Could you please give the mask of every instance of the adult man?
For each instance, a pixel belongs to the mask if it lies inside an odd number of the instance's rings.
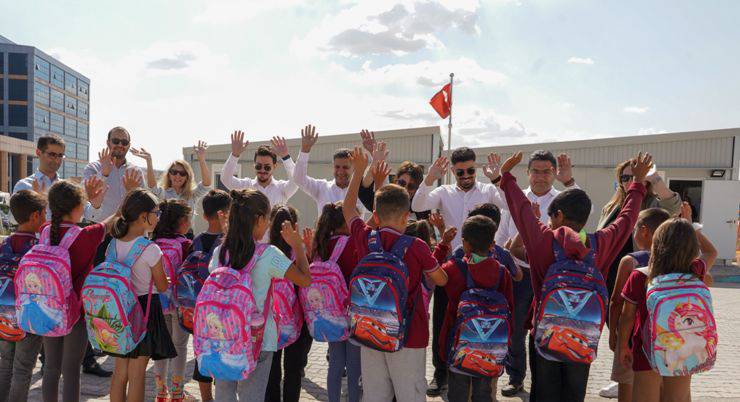
[[[343,200],[346,194],[352,172],[352,167],[349,157],[351,152],[347,149],[338,149],[333,156],[333,180],[318,179],[308,176],[308,162],[311,150],[318,138],[318,134],[313,125],[307,125],[301,132],[302,141],[301,150],[298,157],[293,175],[293,180],[296,185],[315,200],[319,217],[325,204],[337,202]],[[362,212],[366,211],[358,199],[357,208]]]
[[[65,144],[62,138],[56,135],[43,135],[37,141],[36,155],[39,159],[39,167],[35,173],[18,181],[14,187],[13,193],[23,190],[37,190],[44,193],[58,178],[57,172],[61,166],[65,155]]]
[[[563,153],[556,159],[550,151],[537,150],[530,155],[527,171],[530,186],[524,192],[530,201],[539,206],[541,222],[546,225],[548,220],[547,210],[551,202],[561,192],[552,186],[556,180],[563,184],[567,188],[578,188],[573,177],[571,159]],[[501,391],[503,396],[511,397],[523,390],[523,383],[526,373],[526,359],[525,344],[526,332],[524,328],[524,322],[533,299],[533,291],[531,283],[529,265],[519,259],[518,263],[522,269],[524,276],[522,280],[514,283],[513,287],[514,295],[514,324],[511,337],[510,356],[506,369],[509,379],[508,385],[504,386]],[[518,233],[509,212],[503,212],[500,226],[496,235],[496,243],[503,246]],[[493,156],[493,160],[498,160],[498,156]]]

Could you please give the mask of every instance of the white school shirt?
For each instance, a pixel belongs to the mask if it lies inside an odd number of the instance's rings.
[[[458,228],[456,236],[451,243],[453,249],[462,244],[461,239],[462,226],[470,211],[478,205],[485,203],[492,203],[498,206],[502,211],[508,209],[503,193],[499,188],[492,184],[476,181],[474,187],[467,191],[460,189],[456,184],[437,186],[429,186],[422,182],[412,200],[412,210],[416,212],[438,209],[443,217],[447,226]]]
[[[152,241],[144,250],[139,258],[135,262],[132,267],[131,275],[132,285],[137,296],[147,295],[152,279],[152,269],[160,260],[162,256],[162,252],[159,246]],[[125,242],[118,239],[114,239],[116,250],[117,262],[123,262],[134,244],[139,239],[138,237],[130,241]],[[158,291],[155,285],[152,285],[152,293],[157,295]]]
[[[308,153],[300,152],[294,168],[293,181],[307,194],[314,199],[316,203],[318,216],[320,216],[324,205],[344,200],[349,187],[341,188],[337,186],[335,180],[316,179],[308,176],[307,167],[310,154]],[[357,207],[363,216],[366,210],[358,198]]]
[[[229,190],[236,189],[236,190],[248,188],[257,190],[266,195],[270,202],[271,206],[279,204],[287,204],[288,200],[297,192],[298,186],[290,180],[279,180],[273,177],[267,186],[262,186],[256,178],[238,178],[234,176],[239,159],[230,153],[222,169],[221,182]],[[282,161],[283,166],[289,179],[293,176],[295,165],[291,157]]]

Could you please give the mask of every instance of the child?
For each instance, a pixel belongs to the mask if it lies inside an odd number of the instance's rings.
[[[227,381],[216,378],[216,389],[220,399],[231,400],[263,402],[271,366],[273,353],[277,350],[277,328],[270,309],[263,311],[272,278],[285,278],[302,287],[310,285],[311,279],[306,255],[301,237],[289,222],[284,222],[280,233],[296,255],[296,262],[292,261],[275,246],[270,245],[259,255],[250,274],[253,287],[252,291],[257,306],[266,319],[261,349],[257,366],[244,381]],[[255,239],[262,239],[269,228],[270,203],[266,196],[259,191],[247,189],[230,191],[232,201],[230,209],[227,232],[222,244],[216,248],[210,265],[211,271],[226,264],[234,269],[239,270],[247,266],[255,251]]]
[[[489,218],[479,215],[466,218],[462,228],[462,238],[464,253],[463,259],[467,264],[467,270],[472,278],[476,287],[496,290],[506,298],[510,316],[513,309],[512,280],[507,270],[494,259],[490,254],[494,244],[494,235],[496,231],[496,224]],[[433,346],[439,348],[440,357],[446,361],[452,345],[450,332],[457,318],[458,306],[462,293],[468,288],[467,277],[464,273],[463,268],[458,266],[457,260],[453,259],[443,264],[442,269],[447,274],[448,280],[445,288],[448,298],[448,302],[442,328],[440,332],[440,344]],[[448,401],[453,402],[467,402],[469,393],[471,402],[490,402],[495,392],[497,378],[481,377],[472,377],[467,375],[449,371],[448,376]]]
[[[502,165],[501,188],[504,192],[514,222],[526,249],[530,266],[532,286],[535,290],[542,289],[545,274],[556,260],[554,242],[571,258],[582,260],[594,253],[594,265],[605,279],[611,262],[628,238],[635,223],[645,191],[643,182],[651,164],[652,156],[639,154],[632,162],[634,181],[629,188],[627,197],[618,217],[612,224],[596,232],[592,238],[597,244],[592,244],[583,230],[591,210],[591,201],[586,193],[579,189],[568,189],[555,197],[548,209],[550,224],[548,228],[536,218],[529,201],[517,184],[510,170],[522,160],[522,154],[518,151]],[[532,375],[531,401],[540,398],[556,401],[584,401],[590,367],[589,363],[553,361],[542,357],[534,346],[535,331],[531,331],[529,343],[530,367]],[[535,329],[537,324],[534,318],[534,310],[543,296],[540,291],[535,291],[532,305],[528,311],[527,329]]]
[[[111,382],[110,395],[111,402],[134,401],[143,401],[145,397],[145,382],[146,368],[150,358],[156,361],[175,357],[177,352],[170,337],[158,294],[167,290],[168,282],[163,267],[161,249],[153,242],[149,242],[133,265],[131,275],[134,291],[145,314],[149,302],[149,311],[146,336],[132,351],[123,356],[115,355],[115,366]],[[114,246],[118,262],[123,262],[133,247],[148,233],[154,230],[158,223],[161,212],[154,195],[143,189],[135,189],[126,196],[119,211],[120,215],[115,222],[111,233],[113,237],[108,253]]]
[[[24,334],[15,325],[17,336],[23,338],[16,341],[0,340],[0,402],[17,401],[23,401],[27,400],[33,368],[42,343],[42,337],[30,333]],[[47,202],[44,196],[29,190],[21,190],[13,195],[10,199],[9,204],[12,215],[18,224],[17,230],[2,242],[1,251],[9,244],[11,252],[7,256],[3,250],[2,259],[11,258],[22,255],[37,243],[36,234],[41,226],[45,223]],[[12,266],[2,266],[13,271],[2,273],[8,284],[3,284],[4,291],[2,295],[3,306],[3,327],[8,326],[10,322],[15,322],[14,294],[10,293],[14,272],[17,268],[17,258]],[[3,331],[7,334],[11,332],[9,328]],[[5,303],[6,297],[10,299],[8,304]]]
[[[637,222],[633,233],[633,237],[637,252],[627,255],[620,261],[614,289],[609,306],[609,322],[613,323],[609,328],[609,345],[614,354],[611,376],[611,380],[618,383],[618,396],[619,402],[628,402],[632,400],[632,391],[633,375],[632,368],[624,366],[619,362],[619,352],[616,348],[617,344],[617,330],[624,300],[621,296],[621,292],[628,278],[634,269],[645,266],[648,258],[654,232],[661,224],[670,218],[669,212],[661,208],[648,208],[639,213]]]
[[[619,341],[617,348],[619,352],[619,361],[624,365],[633,369],[634,375],[632,401],[690,401],[691,375],[666,377],[653,370],[643,350],[643,333],[649,313],[647,306],[646,288],[648,283],[658,276],[673,273],[693,274],[706,282],[710,281],[707,275],[708,268],[712,266],[718,253],[711,243],[700,231],[693,228],[689,220],[675,217],[661,224],[655,232],[651,248],[649,266],[647,274],[642,269],[633,271],[630,275],[622,291],[624,303],[618,329]],[[702,317],[707,312],[699,308],[695,310],[688,309],[688,313],[695,316],[686,320],[698,328],[705,327]],[[705,344],[700,346],[702,351],[718,346]],[[705,342],[704,337],[696,336],[698,342]],[[679,339],[680,344],[687,342]]]
[[[273,355],[273,360],[265,397],[265,402],[299,402],[301,386],[301,374],[308,362],[308,355],[313,341],[304,322],[299,336],[293,343],[281,350],[276,351]],[[297,231],[297,212],[293,207],[277,204],[271,210],[271,222],[269,235],[270,243],[281,251],[287,256],[293,256],[293,250],[281,235],[281,229],[284,222],[288,222]],[[283,374],[281,362],[284,355],[284,376],[281,390],[281,378]],[[295,302],[298,303],[297,294]]]
[[[403,258],[409,273],[408,303],[407,307],[413,307],[404,348],[393,353],[387,353],[361,346],[361,359],[363,387],[366,391],[363,400],[367,402],[381,401],[386,402],[396,397],[399,402],[424,401],[426,388],[425,373],[426,349],[429,335],[427,315],[420,300],[422,274],[427,274],[435,285],[442,285],[446,284],[446,275],[439,267],[427,244],[419,239],[414,239]],[[384,186],[377,191],[375,197],[375,208],[372,219],[377,224],[383,250],[390,250],[405,230],[409,214],[409,194],[404,188],[393,184]],[[354,208],[343,208],[343,214],[351,233],[350,240],[356,248],[359,257],[364,257],[369,253],[368,242],[372,229],[361,219]],[[356,205],[360,182],[368,163],[368,156],[357,146],[350,156],[354,170],[343,205]]]
[[[222,190],[211,190],[202,198],[203,215],[208,224],[208,229],[194,238],[193,244],[198,245],[202,251],[212,252],[221,242],[225,229],[221,223],[221,217],[227,215],[231,204],[231,199],[228,193]],[[198,369],[198,364],[196,359],[193,375],[193,379],[198,382],[202,401],[208,402],[213,400],[212,385],[213,380],[211,377],[202,375]]]
[[[160,217],[151,237],[164,252],[166,248],[171,250],[163,254],[162,263],[166,273],[170,278],[170,290],[176,280],[176,271],[190,251],[191,243],[185,236],[190,229],[191,209],[184,200],[172,199],[159,203]],[[183,402],[184,396],[184,374],[187,356],[187,343],[189,335],[179,324],[176,309],[170,308],[164,315],[166,325],[177,353],[176,358],[157,360],[154,365],[155,380],[157,392],[156,402],[168,402],[168,368],[172,365],[171,384],[169,390],[171,402]],[[174,300],[167,300],[169,305],[173,304]],[[171,268],[173,272],[168,272]],[[171,291],[166,294],[171,295]]]

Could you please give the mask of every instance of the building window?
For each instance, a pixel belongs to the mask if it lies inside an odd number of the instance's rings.
[[[34,85],[34,93],[35,103],[48,107],[49,107],[50,103],[49,87],[46,85],[41,83],[35,82]]]
[[[21,53],[8,53],[8,74],[27,75],[28,73],[28,59],[27,54]]]
[[[77,100],[69,96],[65,96],[65,113],[72,116],[77,116]]]
[[[58,67],[53,65],[51,67],[51,83],[55,86],[59,88],[64,88],[64,71]]]
[[[0,100],[3,100],[4,98],[4,79],[0,79]],[[0,125],[2,125],[2,120],[0,120]],[[0,57],[2,57],[2,55],[0,52]],[[1,106],[0,109],[2,108]],[[0,71],[2,71],[1,69]]]
[[[28,116],[27,112],[28,108],[24,105],[8,105],[8,111],[9,117],[8,122],[8,126],[27,127],[28,121],[27,123]]]
[[[77,95],[77,77],[71,74],[67,73],[65,73],[65,90],[70,93]]]
[[[4,70],[4,53],[0,52],[0,72],[1,74]]]
[[[17,139],[28,140],[28,135],[27,133],[13,132],[9,132],[7,135],[10,137],[17,138]]]
[[[56,110],[63,111],[64,111],[64,98],[63,93],[59,91],[52,88],[51,90],[50,88],[50,95],[51,93],[50,100],[51,108]]]
[[[64,130],[64,119],[62,115],[55,113],[51,113],[50,116],[50,131],[51,131],[58,134],[63,134]]]
[[[89,84],[86,83],[80,80],[78,86],[78,96],[83,99],[89,99]]]
[[[35,70],[34,74],[35,78],[37,78],[45,82],[49,82],[50,74],[50,65],[48,62],[37,56],[35,57],[34,70]]]
[[[50,112],[39,108],[34,108],[34,127],[38,129],[49,130],[50,126]]]
[[[28,81],[24,79],[8,79],[8,90],[9,100],[22,101],[28,101],[28,96],[27,85]]]
[[[64,134],[67,136],[74,138],[76,137],[77,125],[77,121],[71,118],[67,117],[64,120]]]
[[[69,141],[67,141],[65,145],[65,154],[67,158],[71,158],[76,159],[77,157],[77,144],[73,142]]]
[[[88,104],[84,102],[80,101],[78,101],[78,117],[82,118],[86,120],[89,120],[88,109]]]
[[[89,146],[85,144],[78,144],[77,149],[77,159],[87,161],[89,156],[88,154],[88,150]],[[83,126],[80,126],[82,125],[78,126],[78,130]]]
[[[78,126],[77,134],[77,138],[87,140],[88,138],[88,132],[89,128],[87,124],[83,123],[79,123]]]

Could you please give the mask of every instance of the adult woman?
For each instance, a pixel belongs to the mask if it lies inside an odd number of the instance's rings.
[[[424,168],[420,165],[410,161],[403,161],[397,170],[394,183],[405,188],[408,192],[411,200],[423,179],[424,172]],[[377,165],[383,160],[374,160],[373,165],[364,178],[359,191],[359,197],[365,208],[372,211],[374,206],[375,180],[373,176],[373,171],[377,169]],[[422,212],[413,212],[418,220],[429,219],[430,211],[424,211]]]

